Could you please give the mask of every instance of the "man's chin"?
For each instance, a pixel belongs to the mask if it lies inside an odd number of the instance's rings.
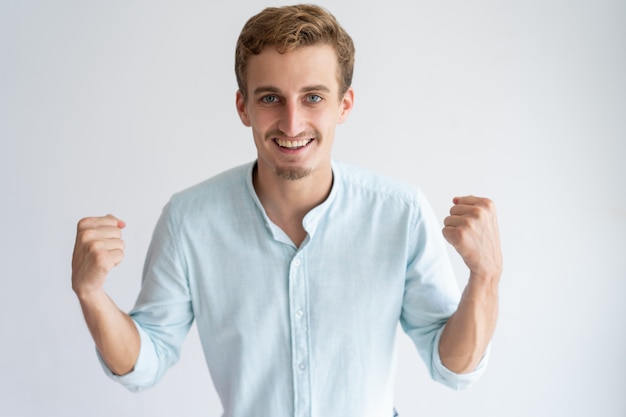
[[[281,178],[287,180],[295,181],[300,180],[310,175],[311,169],[307,168],[295,167],[277,167],[275,171],[276,175]]]

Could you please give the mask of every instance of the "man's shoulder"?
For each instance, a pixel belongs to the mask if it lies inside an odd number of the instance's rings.
[[[248,175],[250,175],[253,163],[252,162],[234,167],[213,176],[178,192],[173,195],[170,203],[178,206],[191,207],[213,202],[226,200],[230,198],[234,195],[242,195],[247,185]]]
[[[410,203],[415,203],[420,198],[421,192],[417,186],[406,181],[386,175],[371,169],[338,161],[333,161],[333,166],[338,175],[337,176],[347,192],[355,192],[369,194],[376,198],[387,198],[391,197],[400,199]]]

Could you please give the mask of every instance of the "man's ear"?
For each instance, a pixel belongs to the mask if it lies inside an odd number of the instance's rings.
[[[340,104],[339,112],[337,120],[337,123],[340,124],[347,120],[348,116],[353,108],[354,102],[354,91],[352,87],[349,87],[345,94],[344,94]]]
[[[246,103],[242,93],[237,89],[236,96],[236,106],[240,119],[245,126],[249,127],[251,126],[250,119],[247,112]]]

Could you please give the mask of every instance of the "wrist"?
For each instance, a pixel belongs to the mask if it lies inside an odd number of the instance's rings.
[[[470,275],[469,280],[475,282],[479,284],[490,286],[491,285],[498,285],[499,281],[502,274],[502,267],[494,267],[489,269],[470,269]]]
[[[478,273],[471,272],[465,291],[466,293],[474,298],[496,297],[497,299],[499,288],[499,283],[501,274],[497,272],[476,274]]]
[[[93,289],[85,288],[75,288],[73,289],[81,305],[94,305],[108,298],[107,294],[102,287]]]

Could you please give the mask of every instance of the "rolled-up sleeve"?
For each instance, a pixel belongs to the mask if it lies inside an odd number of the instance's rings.
[[[124,375],[117,375],[113,373],[107,365],[98,351],[96,350],[98,358],[103,368],[105,374],[131,391],[136,392],[140,391],[155,384],[155,371],[159,366],[159,361],[153,344],[148,333],[144,330],[134,321],[140,336],[141,349],[138,358],[132,371]]]
[[[404,331],[412,340],[429,371],[432,379],[456,390],[464,389],[472,385],[483,373],[487,363],[488,350],[476,369],[469,373],[460,374],[452,372],[444,366],[439,355],[439,340],[449,317],[456,311],[460,298],[460,293],[438,222],[430,206],[422,194],[418,194],[418,209],[414,218],[413,233],[409,247],[406,279],[401,318],[401,324]]]
[[[431,367],[431,374],[433,379],[455,390],[462,390],[468,388],[476,382],[481,377],[485,370],[488,362],[490,348],[490,344],[476,368],[472,371],[467,373],[456,373],[445,367],[440,357],[438,348],[440,339],[443,332],[443,328],[438,331],[434,341]]]
[[[139,357],[131,373],[121,376],[113,374],[99,355],[106,374],[133,392],[154,386],[172,365],[178,361],[182,344],[194,320],[184,258],[179,248],[175,217],[173,212],[172,201],[164,209],[156,226],[146,259],[142,281],[142,287],[135,305],[130,314],[139,332],[141,343]]]

